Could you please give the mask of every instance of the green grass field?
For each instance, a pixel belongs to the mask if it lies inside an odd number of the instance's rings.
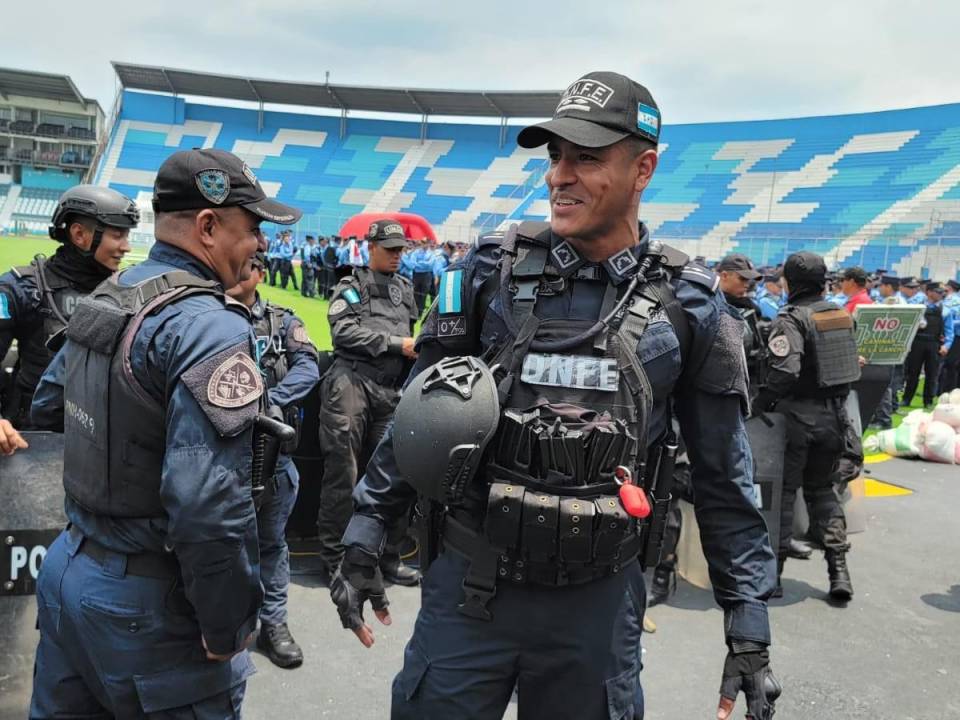
[[[291,284],[286,291],[278,287],[270,287],[264,284],[260,289],[261,295],[278,305],[292,309],[304,322],[311,338],[320,350],[328,350],[332,348],[332,344],[326,315],[328,302],[322,300],[302,297],[298,290],[293,290]],[[52,240],[35,237],[0,236],[0,273],[5,272],[13,266],[27,264],[38,253],[50,255],[56,250],[58,243]],[[129,257],[132,263],[144,259],[146,253],[138,247],[133,250]],[[297,275],[299,283],[299,269]]]

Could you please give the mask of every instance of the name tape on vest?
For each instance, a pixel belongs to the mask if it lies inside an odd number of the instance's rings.
[[[617,392],[619,385],[619,374],[616,358],[529,353],[525,356],[520,379],[528,384],[594,390],[608,392]]]

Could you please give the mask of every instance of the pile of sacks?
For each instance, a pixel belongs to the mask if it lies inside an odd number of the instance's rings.
[[[934,462],[960,464],[960,388],[941,396],[932,413],[916,410],[909,413],[897,428],[880,432],[864,441],[864,449],[866,453],[882,452],[896,457],[917,458]]]

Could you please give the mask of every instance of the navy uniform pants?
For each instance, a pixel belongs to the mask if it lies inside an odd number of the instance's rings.
[[[289,550],[286,540],[285,529],[296,502],[299,486],[299,472],[289,456],[281,455],[276,472],[276,490],[264,503],[257,514],[260,557],[261,580],[264,590],[264,599],[260,615],[260,621],[270,624],[287,623],[287,600],[290,577],[289,560]]]
[[[108,553],[101,563],[79,550],[83,537],[65,530],[51,546],[40,569],[37,592],[39,641],[34,670],[34,683],[30,719],[58,718],[189,719],[215,720],[239,718],[247,677],[256,671],[246,650],[225,663],[206,660],[199,627],[178,578],[163,579],[126,575],[126,555]]]
[[[422,601],[412,638],[406,647],[403,668],[394,680],[392,691],[392,720],[501,720],[515,686],[518,690],[518,715],[525,720],[575,718],[579,720],[642,720],[643,697],[640,685],[642,620],[645,608],[645,588],[639,565],[633,561],[619,573],[586,585],[555,588],[500,583],[488,607],[494,618],[489,622],[466,617],[456,610],[463,597],[462,583],[467,569],[467,560],[447,549],[430,567],[422,583]]]
[[[784,483],[781,505],[779,557],[786,557],[789,542],[793,532],[793,515],[797,489],[802,487],[810,521],[808,539],[827,550],[845,552],[849,549],[846,532],[846,522],[841,499],[843,489],[837,472],[843,447],[844,429],[840,414],[843,398],[825,400],[803,399],[788,399],[777,404],[776,411],[784,414],[787,420],[787,448],[784,459]]]
[[[915,339],[904,365],[905,384],[903,399],[903,406],[909,407],[919,384],[921,369],[924,374],[923,403],[925,407],[932,405],[937,393],[937,386],[940,364],[939,348],[940,344],[938,339],[920,336]]]

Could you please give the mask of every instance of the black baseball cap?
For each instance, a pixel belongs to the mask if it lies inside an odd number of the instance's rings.
[[[722,258],[715,268],[717,272],[722,271],[735,272],[743,278],[747,280],[756,280],[762,277],[762,274],[758,272],[750,259],[746,255],[735,253]]]
[[[804,282],[821,284],[825,281],[827,274],[825,262],[820,255],[806,251],[790,254],[784,265],[783,273],[791,287]]]
[[[371,242],[376,243],[385,249],[406,248],[408,244],[402,225],[395,220],[389,219],[383,219],[372,222],[368,230],[367,239]]]
[[[864,269],[860,267],[850,267],[844,269],[840,277],[844,280],[853,280],[859,285],[865,285],[867,282],[867,275]]]
[[[173,153],[159,168],[154,185],[153,208],[155,212],[168,212],[184,210],[239,206],[270,222],[283,225],[295,224],[302,217],[302,211],[267,197],[256,176],[244,161],[232,153],[217,149],[193,149]]]
[[[657,145],[660,133],[661,116],[657,105],[648,89],[625,76],[614,72],[598,71],[584,75],[565,90],[551,120],[526,127],[518,134],[517,142],[523,148],[534,148],[546,144],[555,135],[583,147],[603,147],[611,145],[629,136],[645,139]]]

